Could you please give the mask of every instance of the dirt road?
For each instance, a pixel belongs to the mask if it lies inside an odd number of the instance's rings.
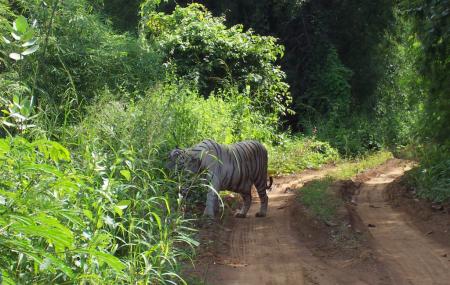
[[[246,284],[244,285],[310,284],[450,284],[450,262],[446,255],[450,253],[450,248],[435,243],[409,223],[407,216],[394,210],[384,201],[383,194],[388,183],[402,174],[408,166],[403,163],[392,163],[383,169],[383,174],[376,174],[361,185],[359,193],[354,199],[358,205],[356,210],[363,224],[370,225],[371,247],[357,258],[330,258],[322,256],[310,248],[310,243],[299,237],[298,225],[302,222],[293,213],[296,204],[295,195],[291,189],[299,189],[305,182],[323,177],[330,170],[308,171],[298,175],[276,178],[270,197],[268,217],[255,219],[254,215],[259,207],[256,197],[247,219],[230,218],[216,235],[216,249],[207,262],[198,267],[203,280],[206,284],[217,285]]]
[[[411,219],[405,214],[392,208],[390,205],[385,202],[385,193],[386,185],[390,183],[396,178],[402,175],[404,171],[403,167],[392,167],[376,177],[372,178],[363,184],[361,188],[360,193],[356,198],[358,205],[358,212],[363,221],[374,226],[369,228],[374,240],[374,246],[381,261],[387,265],[386,267],[392,284],[439,284],[446,285],[450,284],[450,263],[447,257],[450,253],[450,248],[438,244],[425,235],[411,224]]]

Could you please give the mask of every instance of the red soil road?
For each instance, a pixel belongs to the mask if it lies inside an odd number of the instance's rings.
[[[403,175],[405,169],[410,169],[409,164],[403,167],[399,166],[389,167],[382,173],[370,179],[363,184],[356,199],[359,215],[364,222],[376,226],[369,229],[374,239],[374,247],[381,262],[383,262],[390,278],[393,284],[425,284],[439,284],[446,285],[450,284],[450,262],[446,255],[450,255],[450,247],[437,243],[425,235],[412,224],[411,218],[405,213],[395,209],[385,202],[385,194],[386,186],[399,176]]]
[[[224,252],[219,253],[220,257],[211,264],[207,274],[206,284],[246,284],[250,285],[255,284],[304,284],[304,272],[301,260],[303,246],[296,237],[296,232],[290,228],[289,215],[287,211],[288,203],[291,203],[294,197],[294,193],[283,193],[287,187],[296,188],[301,180],[311,180],[324,176],[325,172],[317,171],[301,177],[293,176],[287,179],[276,179],[272,190],[269,194],[269,205],[268,216],[264,218],[258,218],[254,216],[259,207],[258,198],[254,197],[252,206],[246,219],[234,219],[227,225],[230,230],[225,242]]]
[[[377,172],[361,185],[359,193],[355,199],[358,204],[357,211],[365,225],[371,224],[375,226],[370,228],[377,265],[368,270],[357,272],[348,268],[343,264],[328,262],[314,255],[308,248],[307,244],[302,242],[295,227],[297,221],[289,208],[295,204],[295,194],[285,190],[300,188],[305,182],[323,177],[330,170],[308,171],[298,175],[276,178],[272,192],[269,195],[269,209],[267,218],[255,218],[254,215],[259,208],[258,200],[255,196],[254,202],[246,219],[231,218],[219,234],[217,251],[208,263],[198,268],[206,284],[211,285],[239,285],[318,284],[418,284],[422,285],[433,284],[450,284],[450,262],[445,256],[450,253],[450,248],[434,242],[413,226],[406,215],[391,208],[385,201],[383,197],[387,184],[397,177],[402,175],[409,165],[404,163],[387,163],[383,169],[383,174]]]

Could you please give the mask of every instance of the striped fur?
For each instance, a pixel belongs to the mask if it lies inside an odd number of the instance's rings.
[[[266,216],[268,203],[268,199],[266,190],[270,189],[273,181],[271,176],[269,186],[267,183],[267,176],[268,160],[267,151],[263,145],[257,141],[245,141],[230,145],[222,145],[210,140],[205,140],[190,148],[184,149],[175,149],[170,154],[170,160],[175,163],[181,164],[184,168],[196,173],[204,171],[208,173],[212,186],[217,192],[223,190],[228,190],[240,193],[244,200],[244,204],[240,211],[236,214],[236,217],[245,217],[250,207],[252,198],[251,193],[251,187],[255,184],[261,203],[260,211],[256,214],[257,218]],[[217,194],[211,190],[208,194],[205,215],[214,216],[214,210],[218,202]]]

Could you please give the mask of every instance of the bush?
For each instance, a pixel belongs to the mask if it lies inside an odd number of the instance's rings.
[[[427,146],[421,146],[418,153],[420,164],[408,174],[409,180],[412,186],[417,189],[418,196],[435,202],[450,202],[450,145],[438,145],[432,144]]]
[[[69,279],[91,279],[90,275],[103,278],[108,275],[114,278],[122,276],[125,265],[108,251],[113,250],[107,242],[113,237],[103,231],[99,225],[103,218],[95,213],[96,220],[89,221],[88,215],[92,220],[94,216],[86,204],[79,205],[77,201],[83,193],[96,193],[84,176],[78,173],[66,162],[70,160],[69,152],[58,143],[42,140],[31,143],[19,137],[0,140],[0,173],[1,177],[0,204],[0,225],[2,229],[1,246],[10,250],[3,250],[0,260],[7,284],[15,284],[12,280],[19,283],[38,282],[54,280],[60,282]],[[104,243],[98,243],[99,238],[103,239]]]
[[[309,120],[315,121],[320,120],[332,121],[337,125],[350,113],[351,95],[351,90],[350,79],[352,75],[352,71],[344,66],[339,59],[336,49],[332,46],[327,48],[322,47],[324,50],[324,58],[318,58],[311,72],[308,76],[309,87],[303,96],[298,98],[296,105],[303,117],[304,124]],[[321,55],[319,50],[317,58]]]
[[[96,97],[97,93],[106,87],[112,90],[122,89],[131,92],[141,92],[154,84],[163,75],[161,61],[162,57],[152,49],[143,49],[138,38],[129,34],[116,34],[108,24],[103,22],[99,15],[92,13],[91,6],[86,0],[69,0],[67,1],[51,1],[50,5],[41,5],[41,1],[16,1],[13,7],[27,16],[30,23],[36,20],[35,36],[38,41],[40,49],[25,61],[12,62],[6,55],[9,70],[17,72],[23,86],[27,86],[36,97],[39,107],[46,112],[42,113],[50,120],[58,119],[58,125],[80,119],[80,109]]]
[[[290,101],[288,86],[284,81],[285,75],[275,63],[283,54],[283,47],[277,44],[275,38],[256,35],[250,30],[244,32],[242,25],[233,26],[228,29],[224,23],[225,19],[220,17],[214,17],[200,4],[193,3],[185,8],[177,6],[171,15],[153,12],[147,15],[146,30],[147,35],[157,46],[168,62],[175,64],[177,75],[198,82],[201,94],[206,97],[213,91],[220,89],[227,89],[231,85],[236,87],[237,91],[250,97],[253,106],[268,113],[284,114]]]
[[[313,138],[294,137],[292,138],[285,138],[275,146],[268,146],[269,154],[269,172],[273,174],[288,174],[301,171],[305,169],[318,168],[324,164],[333,162],[338,160],[339,158],[338,152],[327,143],[318,141]]]
[[[183,282],[177,274],[179,260],[188,256],[182,245],[197,245],[190,237],[191,230],[180,212],[181,206],[177,200],[177,182],[159,179],[148,172],[144,162],[140,163],[133,153],[117,150],[114,159],[108,159],[108,155],[92,151],[87,145],[86,150],[90,156],[83,161],[86,165],[71,160],[69,152],[58,143],[46,140],[38,140],[31,143],[19,137],[0,140],[0,225],[2,229],[1,246],[5,249],[0,256],[5,284],[79,281],[110,284],[115,283],[127,283],[166,284],[170,281]],[[83,166],[82,170],[76,166]]]
[[[140,156],[154,160],[157,165],[159,159],[175,146],[188,147],[206,138],[211,138],[220,143],[231,143],[247,139],[256,139],[266,142],[272,141],[275,135],[274,123],[264,116],[250,105],[247,97],[238,94],[231,89],[228,94],[219,93],[212,95],[206,99],[199,95],[195,88],[185,83],[168,83],[148,91],[145,97],[126,101],[131,95],[127,94],[113,95],[106,90],[97,103],[92,106],[84,122],[75,131],[84,134],[83,138],[78,140],[98,146],[99,150],[108,151],[125,147],[140,152]],[[70,132],[69,137],[73,137]],[[160,152],[161,156],[155,152]]]

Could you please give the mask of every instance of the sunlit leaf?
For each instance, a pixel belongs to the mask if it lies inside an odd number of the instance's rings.
[[[118,217],[122,217],[123,213],[123,210],[120,208],[116,206],[113,207],[115,213],[116,213],[120,216]]]
[[[28,23],[25,17],[21,15],[14,21],[13,25],[13,29],[17,31],[22,34],[26,32],[28,29],[29,28]]]
[[[126,180],[129,181],[131,180],[131,174],[129,170],[121,170],[120,173],[123,177],[125,177]]]
[[[31,47],[22,52],[21,54],[25,56],[25,55],[29,55],[35,52],[39,49],[39,45],[35,45]]]
[[[22,41],[27,41],[31,40],[34,36],[35,32],[33,29],[28,30],[25,34],[24,33],[21,37]]]
[[[37,41],[36,37],[35,39],[31,39],[31,40],[27,41],[21,45],[23,46],[21,47],[28,47],[34,45]]]
[[[16,61],[21,60],[24,58],[21,54],[15,53],[10,53],[9,56],[10,58],[16,60]]]
[[[70,161],[70,152],[64,147],[60,144],[54,141],[50,141],[45,139],[41,139],[36,141],[32,143],[32,145],[38,147],[39,151],[43,154],[48,158],[52,159],[54,162],[58,162],[62,160],[69,161]]]
[[[8,141],[4,139],[0,139],[0,157],[5,154],[9,152],[10,150],[10,146]]]
[[[84,214],[89,220],[93,221],[93,215],[91,211],[86,209],[84,210],[83,211]]]
[[[46,164],[42,164],[32,163],[26,162],[28,163],[23,163],[22,167],[22,171],[32,172],[39,173],[44,173],[53,175],[57,177],[63,177],[64,175],[59,169],[51,165]]]
[[[10,40],[3,36],[2,37],[3,41],[7,44],[10,44],[12,42]]]
[[[129,200],[123,200],[118,203],[118,204],[114,206],[114,210],[121,218],[123,214],[123,210],[124,210],[130,205],[131,201]]]
[[[11,36],[16,40],[18,41],[22,39],[22,37],[14,32],[11,32]]]
[[[151,213],[155,220],[156,220],[158,228],[161,232],[162,229],[162,225],[160,216],[157,213],[153,212]]]
[[[131,203],[131,201],[129,200],[123,200],[119,202],[116,206],[122,209],[126,209]]]

